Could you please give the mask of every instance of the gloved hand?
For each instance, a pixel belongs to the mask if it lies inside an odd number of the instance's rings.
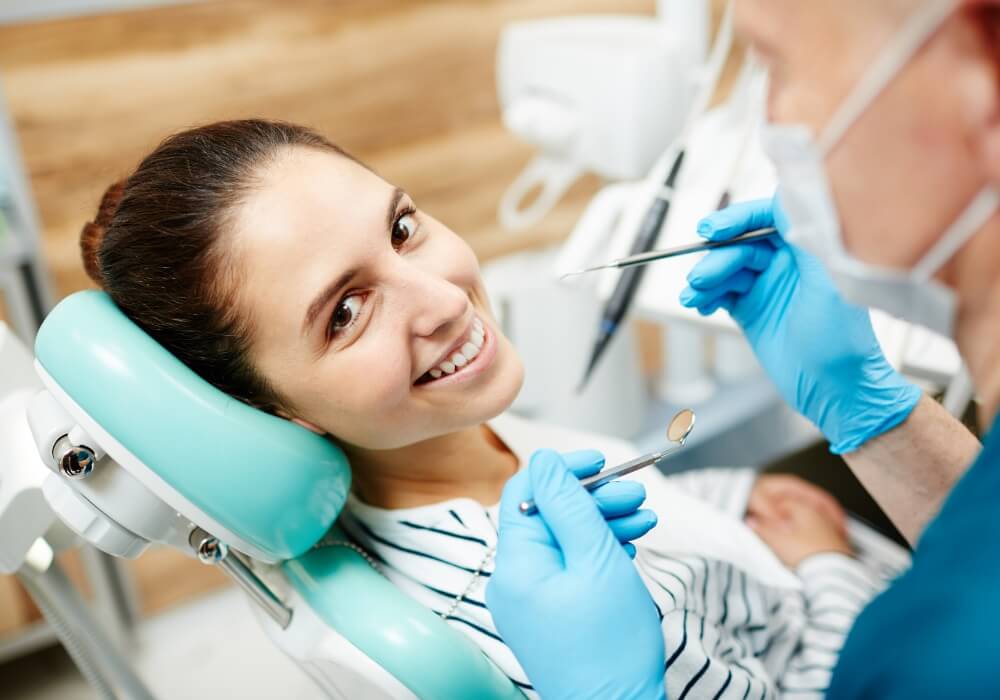
[[[538,693],[547,700],[574,699],[663,699],[665,652],[658,611],[636,570],[600,514],[593,497],[584,490],[559,454],[548,449],[535,452],[528,466],[513,477],[505,487],[500,508],[499,538],[494,570],[486,591],[486,602],[502,639],[513,651]],[[533,499],[540,512],[526,517],[517,508],[525,499]]]
[[[636,551],[631,541],[642,536],[656,525],[657,519],[656,514],[647,509],[639,510],[646,497],[645,487],[639,482],[621,479],[609,482],[590,492],[600,512],[604,517],[613,533],[630,557],[634,558]],[[566,465],[578,480],[596,473],[604,467],[605,461],[601,452],[594,450],[580,450],[566,453],[561,455]]]
[[[689,287],[681,293],[681,303],[708,315],[723,307],[742,328],[756,355],[786,401],[815,424],[831,443],[831,451],[838,454],[855,450],[871,438],[888,431],[905,420],[920,399],[921,391],[895,371],[885,358],[873,331],[868,310],[847,303],[840,297],[822,264],[814,257],[782,240],[789,224],[776,198],[740,203],[711,214],[700,221],[697,233],[710,240],[727,239],[749,230],[775,225],[782,237],[710,251],[688,274]]]

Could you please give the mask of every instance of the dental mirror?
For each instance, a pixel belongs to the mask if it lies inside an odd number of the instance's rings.
[[[669,441],[676,444],[658,452],[650,453],[584,478],[579,481],[588,491],[592,491],[602,485],[617,478],[624,476],[656,463],[669,454],[683,447],[695,424],[696,414],[690,409],[683,409],[674,415],[667,427],[666,435]],[[533,501],[527,500],[520,503],[518,507],[522,514],[529,515],[536,513],[537,509]]]
[[[669,441],[677,443],[683,444],[693,429],[696,419],[695,413],[690,409],[684,409],[676,413],[668,425],[666,434]]]

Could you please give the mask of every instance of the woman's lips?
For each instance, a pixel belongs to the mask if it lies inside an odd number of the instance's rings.
[[[456,358],[454,354],[450,358],[426,373],[414,385],[423,388],[444,387],[474,379],[489,367],[496,357],[497,349],[495,334],[477,316],[469,332],[469,338],[461,345]],[[466,354],[473,355],[470,359]]]

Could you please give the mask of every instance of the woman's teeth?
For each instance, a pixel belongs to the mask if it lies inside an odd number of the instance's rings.
[[[421,379],[429,381],[428,376],[432,379],[437,379],[443,376],[455,373],[474,359],[479,353],[485,341],[485,330],[481,320],[476,317],[473,322],[473,326],[465,343],[446,360],[441,362],[438,366],[428,371]]]

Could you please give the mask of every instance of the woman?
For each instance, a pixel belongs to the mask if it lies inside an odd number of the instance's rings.
[[[503,414],[522,386],[522,363],[494,320],[474,255],[460,237],[419,209],[405,192],[392,186],[312,130],[281,123],[246,119],[209,125],[171,136],[105,196],[95,221],[85,226],[81,242],[86,271],[138,325],[208,381],[235,397],[335,440],[351,459],[355,491],[341,522],[356,546],[376,558],[389,578],[472,638],[518,685],[530,692],[530,681],[499,638],[483,602],[484,581],[492,574],[496,507],[504,485],[537,446],[593,444],[594,437],[536,428]],[[825,682],[852,617],[885,581],[870,563],[852,558],[843,513],[829,495],[787,477],[754,481],[750,470],[665,480],[657,473],[643,475],[652,506],[686,522],[640,542],[636,564],[656,605],[670,657],[663,660],[670,694],[712,697],[724,682],[758,698],[778,688],[810,695]],[[748,504],[752,519],[770,550],[739,520]],[[620,539],[630,539],[653,526],[633,520]],[[609,458],[627,456],[628,448],[609,440],[604,446]],[[576,456],[597,469],[600,455],[584,453]],[[691,671],[712,664],[695,687]]]

